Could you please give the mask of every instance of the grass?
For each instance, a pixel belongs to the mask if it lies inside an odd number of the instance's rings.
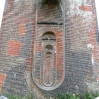
[[[28,95],[24,97],[11,95],[7,95],[5,96],[9,99],[32,99],[30,95]]]
[[[65,93],[57,95],[55,98],[56,99],[94,99],[99,96],[99,93],[95,92],[97,93],[90,93],[86,92],[83,94],[65,94]],[[32,96],[28,95],[24,97],[17,96],[11,95],[10,95],[5,96],[9,99],[34,99],[32,98],[30,97]],[[36,99],[36,98],[35,97],[35,99]]]
[[[7,96],[8,99],[22,99],[22,98],[17,96],[11,95]]]
[[[85,93],[81,95],[79,94],[62,94],[56,95],[58,96],[54,99],[94,99],[99,96],[99,93],[91,93],[85,92]]]

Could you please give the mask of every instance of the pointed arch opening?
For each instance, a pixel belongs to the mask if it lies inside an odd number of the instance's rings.
[[[65,69],[64,70],[63,55],[64,57],[63,48],[64,50],[63,41],[63,27],[62,10],[60,6],[61,0],[39,0],[38,5],[39,5],[37,9],[36,15],[37,29],[35,34],[34,53],[34,58],[33,63],[34,61],[33,68],[33,73],[32,71],[33,76],[33,80],[36,85],[40,88],[44,90],[53,90],[60,86],[62,83],[64,79]],[[43,2],[43,7],[42,5]],[[53,31],[55,32],[52,32]]]

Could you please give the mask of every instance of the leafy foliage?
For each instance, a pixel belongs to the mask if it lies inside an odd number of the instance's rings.
[[[94,99],[99,96],[99,93],[95,92],[97,93],[94,93],[90,92],[92,93],[86,92],[83,94],[69,94],[65,93],[59,94],[54,98],[57,99]],[[25,96],[26,97],[21,97],[12,95],[9,95],[5,96],[9,99],[36,99],[35,97],[33,98],[29,95]]]
[[[24,97],[11,95],[7,95],[5,96],[9,99],[34,99],[32,98],[30,97],[32,96],[28,95]]]
[[[95,92],[97,93],[91,93],[85,92],[85,93],[81,95],[79,94],[64,94],[56,95],[58,96],[54,99],[94,99],[99,96],[99,93]]]
[[[23,99],[21,97],[12,95],[7,95],[7,98],[10,99]]]

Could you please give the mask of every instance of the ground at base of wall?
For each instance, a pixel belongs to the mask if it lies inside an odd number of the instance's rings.
[[[88,86],[88,92],[94,91],[92,92],[98,92],[99,94],[99,82],[92,82],[87,84]]]
[[[85,93],[81,95],[82,94],[75,93],[77,94],[70,94],[64,93],[60,94],[55,97],[51,97],[45,98],[43,99],[99,99],[99,93],[95,92],[97,93],[94,93],[90,92],[92,93],[86,92]],[[0,99],[38,99],[36,97],[32,97],[29,95],[28,95],[24,97],[17,96],[11,95],[7,95],[6,97],[2,95],[1,94]]]

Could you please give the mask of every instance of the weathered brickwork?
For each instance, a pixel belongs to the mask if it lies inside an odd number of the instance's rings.
[[[22,43],[18,41],[8,41],[7,52],[8,55],[14,55],[15,56],[19,54],[20,53],[20,49],[22,45]]]
[[[0,74],[0,94],[2,90],[2,86],[4,81],[6,77],[6,75],[4,74]]]
[[[57,4],[53,4],[53,2],[48,2],[48,4],[42,2],[43,0],[39,1],[35,0],[6,0],[4,12],[3,19],[0,32],[0,92],[6,94],[10,94],[19,95],[23,96],[27,94],[31,94],[31,95],[41,99],[44,99],[44,97],[53,97],[60,93],[82,93],[86,91],[99,91],[96,86],[99,86],[99,51],[97,25],[94,0],[58,0]]]

